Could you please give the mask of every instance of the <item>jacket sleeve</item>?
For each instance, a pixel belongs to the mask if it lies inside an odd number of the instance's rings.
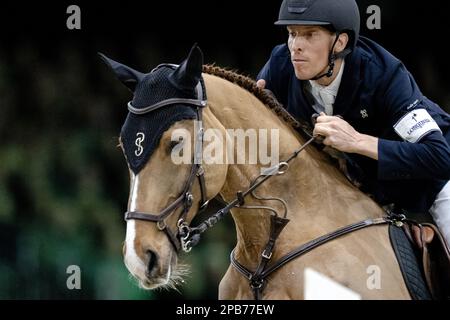
[[[384,90],[381,91],[381,103],[387,119],[401,141],[379,139],[378,150],[379,155],[378,168],[378,179],[383,180],[416,179],[437,179],[450,180],[450,146],[435,120],[437,114],[435,108],[439,108],[423,97],[414,80],[410,74],[400,62],[399,65],[390,77]]]
[[[280,100],[281,96],[280,90],[276,89],[278,88],[278,81],[272,77],[272,73],[276,75],[277,71],[272,69],[276,68],[276,62],[276,58],[273,57],[273,51],[271,56],[264,66],[260,71],[257,77],[257,80],[263,79],[266,82],[265,89],[271,91],[278,100]]]
[[[264,66],[260,71],[258,74],[257,79],[257,80],[264,79],[266,82],[266,84],[270,82],[270,60],[271,62],[270,57],[269,59]]]

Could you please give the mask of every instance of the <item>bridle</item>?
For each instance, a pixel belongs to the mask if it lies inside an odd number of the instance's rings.
[[[207,104],[205,89],[202,79],[196,87],[197,99],[175,98],[166,99],[150,106],[143,108],[136,108],[132,106],[131,102],[128,103],[128,111],[137,115],[147,114],[161,108],[177,104],[187,105],[195,107],[196,113],[196,118],[198,125],[198,129],[195,135],[194,150],[194,157],[189,176],[179,197],[159,213],[155,214],[146,212],[128,211],[125,214],[125,220],[133,219],[152,222],[157,224],[158,229],[165,232],[177,252],[181,249],[188,253],[191,249],[188,240],[189,234],[188,230],[187,215],[192,206],[194,199],[192,189],[196,176],[199,182],[201,195],[198,212],[205,211],[209,202],[206,198],[207,193],[202,164],[202,160],[203,138],[204,130],[202,122],[202,110]],[[183,208],[178,218],[177,223],[178,232],[176,233],[170,230],[166,223],[166,219],[178,209],[181,205]],[[161,64],[151,71],[151,73],[162,67],[168,67],[175,70],[178,66],[173,64]]]
[[[254,179],[245,191],[237,191],[235,199],[228,203],[221,201],[225,206],[196,227],[191,227],[186,220],[188,213],[192,206],[194,199],[191,190],[196,177],[198,178],[201,194],[198,213],[205,210],[209,202],[206,198],[206,187],[203,168],[201,164],[203,159],[202,154],[204,129],[202,122],[202,109],[207,106],[205,88],[203,78],[196,87],[197,99],[172,98],[164,100],[148,107],[137,109],[128,102],[128,109],[131,113],[139,115],[150,113],[160,108],[176,104],[183,104],[192,106],[196,108],[196,115],[199,125],[195,138],[194,149],[194,161],[189,176],[179,197],[167,207],[157,214],[133,211],[126,211],[125,220],[134,219],[156,223],[159,230],[165,232],[177,252],[181,249],[185,252],[189,252],[200,240],[200,235],[208,229],[212,227],[234,208],[251,209],[264,209],[272,212],[269,239],[261,254],[259,263],[255,271],[250,270],[238,262],[232,250],[230,257],[232,266],[247,279],[256,300],[260,300],[268,276],[292,260],[330,241],[347,234],[367,227],[385,224],[392,224],[400,227],[405,219],[405,215],[398,215],[388,210],[386,217],[363,220],[341,228],[310,241],[296,248],[269,265],[275,246],[276,240],[289,221],[286,217],[287,211],[286,203],[282,199],[276,198],[264,198],[257,196],[254,192],[258,187],[273,176],[284,174],[289,167],[289,163],[296,158],[307,146],[320,137],[312,137],[305,128],[305,124],[300,123],[300,126],[305,133],[310,136],[309,140],[292,153],[285,161],[281,162],[270,168],[263,174]],[[245,198],[248,194],[259,200],[277,200],[281,202],[285,209],[284,217],[279,217],[276,211],[269,207],[263,206],[244,206]],[[178,218],[176,233],[170,230],[165,221],[181,205],[183,208]],[[162,67],[178,68],[173,64],[160,64],[152,72]]]

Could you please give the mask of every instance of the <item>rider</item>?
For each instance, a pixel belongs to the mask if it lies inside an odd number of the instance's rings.
[[[414,79],[401,62],[377,43],[359,35],[360,25],[359,11],[355,0],[284,0],[280,8],[279,20],[274,24],[287,27],[289,35],[288,42],[274,48],[268,61],[258,75],[258,86],[270,90],[292,115],[300,120],[311,121],[312,114],[319,113],[314,129],[314,134],[324,136],[324,144],[346,153],[347,157],[353,165],[353,172],[357,167],[365,191],[371,193],[381,205],[393,203],[409,212],[421,213],[429,211],[450,245],[450,115],[422,94]]]

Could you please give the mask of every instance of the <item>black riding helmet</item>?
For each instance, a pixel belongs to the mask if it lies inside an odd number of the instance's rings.
[[[329,62],[330,68],[327,73],[313,79],[316,80],[324,76],[331,77],[333,73],[334,65],[334,61],[338,58],[343,58],[353,50],[359,37],[360,27],[360,18],[358,6],[355,0],[283,0],[279,14],[279,18],[275,25],[285,26],[292,25],[316,25],[323,26],[336,32],[337,37],[342,33],[347,33],[349,36],[349,42],[346,49],[336,55],[332,53],[335,43],[332,48],[329,57]]]

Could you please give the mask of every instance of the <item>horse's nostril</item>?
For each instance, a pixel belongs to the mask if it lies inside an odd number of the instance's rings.
[[[157,263],[157,257],[156,253],[151,250],[147,250],[147,260],[148,258],[147,267],[147,273],[150,277],[151,276],[153,269],[156,267]]]

